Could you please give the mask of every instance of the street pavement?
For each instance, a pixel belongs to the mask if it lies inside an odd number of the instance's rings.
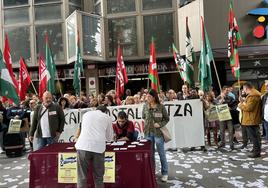
[[[261,158],[254,159],[246,157],[248,153],[252,148],[252,144],[246,149],[242,150],[238,149],[231,151],[226,145],[226,148],[218,150],[216,146],[208,147],[206,152],[200,150],[192,151],[167,151],[167,157],[169,165],[169,178],[167,183],[162,183],[161,181],[159,157],[156,154],[156,160],[157,164],[156,175],[158,186],[160,188],[164,188],[171,187],[175,188],[182,187],[196,187],[200,188],[205,187],[211,188],[224,187],[236,187],[240,188],[245,187],[254,187],[263,188],[268,187],[268,142],[263,140],[262,141],[262,149]],[[27,152],[22,157],[12,158],[7,158],[5,154],[0,154],[0,188],[27,188],[29,185],[29,162],[27,158],[29,151],[29,147],[27,144]],[[234,147],[238,148],[242,145],[237,143]]]

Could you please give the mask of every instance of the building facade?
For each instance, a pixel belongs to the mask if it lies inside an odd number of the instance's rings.
[[[84,63],[84,74],[82,78],[82,90],[93,93],[106,92],[115,87],[115,73],[117,48],[118,42],[123,48],[123,55],[129,77],[129,83],[125,86],[136,92],[142,87],[146,88],[148,84],[149,45],[153,36],[155,41],[158,67],[162,89],[166,90],[172,88],[178,91],[182,83],[176,70],[172,52],[172,42],[176,45],[182,55],[185,55],[185,17],[188,16],[190,30],[193,40],[195,51],[200,52],[200,15],[204,18],[222,85],[237,82],[231,73],[227,56],[228,30],[228,18],[229,2],[220,0],[197,0],[191,1],[179,0],[1,0],[0,6],[1,10],[1,20],[0,43],[3,47],[5,35],[7,35],[10,43],[12,60],[16,72],[18,72],[18,63],[20,56],[24,57],[35,85],[38,86],[38,58],[40,54],[45,54],[45,43],[44,36],[47,32],[57,68],[59,84],[64,92],[72,92],[72,81],[74,62],[76,58],[76,42],[79,34],[81,40],[80,47]],[[257,87],[261,87],[263,80],[267,78],[268,66],[267,59],[268,39],[256,39],[252,34],[252,30],[257,23],[256,16],[247,15],[249,11],[265,5],[262,0],[251,1],[247,0],[242,1],[234,0],[234,10],[243,40],[243,45],[239,50],[241,62],[241,80],[252,80]],[[198,74],[198,61],[195,65],[195,78]],[[213,87],[218,87],[216,82]]]

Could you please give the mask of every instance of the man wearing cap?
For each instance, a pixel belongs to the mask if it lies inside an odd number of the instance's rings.
[[[113,137],[112,119],[106,114],[107,110],[106,106],[98,106],[96,111],[91,111],[87,112],[83,115],[81,127],[81,132],[75,145],[77,152],[77,162],[78,166],[77,167],[78,177],[77,188],[83,188],[87,187],[88,167],[90,163],[92,164],[94,177],[94,183],[96,188],[103,188],[104,186],[103,180],[104,170],[104,154],[106,147],[106,141],[112,141]]]

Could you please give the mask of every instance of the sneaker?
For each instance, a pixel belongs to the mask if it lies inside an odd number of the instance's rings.
[[[168,178],[168,175],[163,175],[161,179],[162,182],[167,182]]]

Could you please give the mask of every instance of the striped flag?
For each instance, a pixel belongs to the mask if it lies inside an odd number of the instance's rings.
[[[228,57],[230,60],[230,67],[231,65],[233,75],[237,78],[241,77],[240,76],[240,67],[238,51],[238,47],[242,45],[242,41],[241,36],[239,32],[239,28],[236,21],[233,9],[233,3],[231,0],[230,4],[229,15],[229,23],[228,42]]]
[[[157,91],[158,93],[160,90],[160,84],[158,74],[156,59],[155,48],[154,41],[152,37],[152,41],[150,47],[150,54],[149,69],[148,74],[149,72],[149,78],[151,81],[151,88]]]

